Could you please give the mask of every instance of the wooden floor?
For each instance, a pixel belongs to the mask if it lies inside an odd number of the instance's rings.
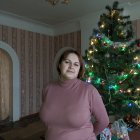
[[[34,122],[24,127],[17,127],[5,132],[0,133],[0,140],[41,140],[41,136],[45,135],[44,134],[45,128],[44,130],[44,125],[39,121],[35,122]]]
[[[45,132],[45,128],[41,121],[40,121],[39,117],[35,117],[35,116],[33,117],[25,118],[16,123],[12,124],[4,125],[0,125],[0,140],[44,140],[43,135],[44,137]],[[140,128],[136,129],[135,129],[131,132],[129,132],[130,140],[140,140]]]
[[[140,128],[138,129],[136,129],[129,133],[130,139],[131,140],[140,140]]]
[[[42,135],[43,137],[45,132],[45,128],[44,126],[37,115],[32,115],[34,116],[27,117],[15,123],[10,123],[0,124],[0,140],[42,140]]]

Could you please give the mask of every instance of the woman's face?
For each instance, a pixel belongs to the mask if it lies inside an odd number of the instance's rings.
[[[73,53],[70,53],[61,63],[59,66],[61,74],[60,75],[61,79],[64,80],[72,79],[77,78],[78,74],[79,74],[80,64],[79,59],[77,55]]]

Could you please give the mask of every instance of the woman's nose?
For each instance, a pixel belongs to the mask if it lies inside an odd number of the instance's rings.
[[[73,66],[72,62],[71,64],[70,62],[69,67],[72,68]]]

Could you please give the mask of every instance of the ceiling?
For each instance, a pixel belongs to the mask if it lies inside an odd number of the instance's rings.
[[[67,22],[74,19],[84,16],[91,13],[105,9],[105,6],[113,3],[114,0],[70,0],[70,4],[66,5],[60,3],[55,6],[50,5],[49,3],[44,0],[0,0],[0,12],[3,13],[15,15],[23,18],[32,20],[49,25],[56,25],[62,23]],[[130,5],[136,2],[140,1],[140,0],[118,0],[120,4],[128,4]]]

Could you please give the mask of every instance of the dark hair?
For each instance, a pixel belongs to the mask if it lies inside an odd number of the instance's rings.
[[[80,64],[79,74],[78,74],[77,78],[82,78],[84,74],[84,68],[82,56],[79,54],[81,53],[79,53],[75,50],[70,49],[72,50],[67,50],[63,52],[63,53],[60,57],[57,64],[57,69],[59,76],[61,74],[60,67],[59,69],[59,64],[61,64],[61,63],[68,55],[72,53],[76,54],[79,60]]]

